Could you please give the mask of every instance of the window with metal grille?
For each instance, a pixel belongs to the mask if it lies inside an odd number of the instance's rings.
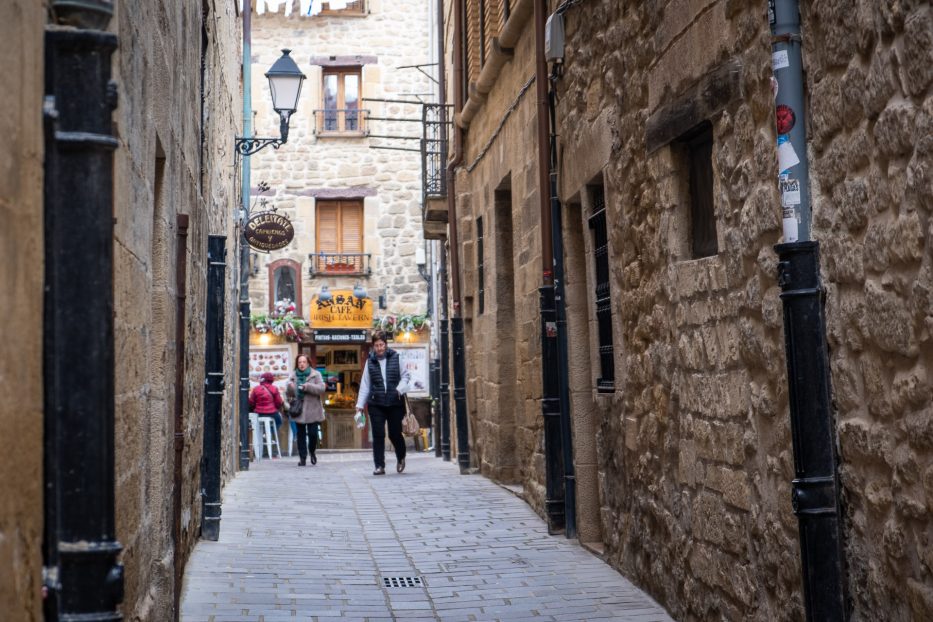
[[[599,375],[596,383],[598,392],[614,392],[614,362],[611,309],[609,254],[605,199],[603,186],[594,186],[590,189],[591,205],[591,214],[588,221],[593,237],[593,254],[595,269],[595,308],[597,323],[599,362]]]
[[[478,314],[484,313],[485,284],[484,279],[484,239],[483,220],[481,216],[476,219],[477,251],[478,287]]]
[[[688,159],[690,204],[691,255],[693,260],[718,254],[717,230],[713,204],[712,146],[713,142],[712,125],[707,122],[688,134],[682,141],[686,149]]]

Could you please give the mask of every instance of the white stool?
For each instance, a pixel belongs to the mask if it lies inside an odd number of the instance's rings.
[[[282,458],[282,453],[280,447],[274,417],[260,416],[259,421],[263,427],[263,433],[266,449],[270,458],[275,458],[273,449],[278,450],[278,457]]]
[[[249,415],[250,426],[252,430],[253,449],[255,458],[258,461],[262,459],[262,434],[259,428],[259,414],[252,412]]]

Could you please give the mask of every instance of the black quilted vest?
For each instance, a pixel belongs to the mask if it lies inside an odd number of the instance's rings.
[[[401,380],[400,365],[400,359],[397,351],[386,349],[386,380],[391,390],[387,391],[386,387],[383,383],[382,373],[379,362],[374,353],[369,356],[367,362],[370,380],[370,392],[367,403],[378,406],[393,406],[400,405],[402,401],[396,390]]]

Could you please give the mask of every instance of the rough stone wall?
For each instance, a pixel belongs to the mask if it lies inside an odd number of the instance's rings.
[[[120,88],[120,105],[113,116],[120,145],[115,155],[115,291],[117,535],[125,549],[121,559],[126,567],[126,593],[122,609],[127,619],[172,620],[174,554],[187,557],[199,533],[201,507],[200,464],[202,449],[207,254],[207,234],[227,235],[226,301],[236,300],[234,282],[236,267],[234,216],[236,212],[232,143],[240,117],[239,28],[233,3],[207,2],[203,119],[201,97],[202,3],[167,4],[138,1],[118,3],[112,27],[119,37],[119,49],[114,58],[114,77]],[[182,541],[176,550],[172,533],[173,450],[176,346],[176,218],[180,213],[190,216],[188,236],[185,372],[183,428],[185,448],[182,463]],[[236,385],[235,304],[225,306],[225,351],[227,391],[223,405],[225,477],[229,477],[237,454],[232,401]]]
[[[933,539],[929,521],[933,497],[933,209],[933,11],[927,1],[895,3],[858,2],[856,7],[834,3],[805,4],[802,16],[809,35],[805,52],[812,119],[811,147],[814,184],[814,237],[822,242],[823,269],[827,288],[827,327],[840,448],[846,522],[846,553],[850,594],[856,619],[930,619],[933,615]]]
[[[514,52],[514,59],[503,67],[497,81],[464,136],[464,158],[457,176],[457,210],[462,276],[463,314],[467,328],[467,399],[470,411],[472,461],[484,474],[502,481],[523,484],[527,501],[540,513],[544,509],[543,427],[541,421],[540,317],[538,288],[541,284],[541,252],[540,215],[537,188],[535,106],[533,76],[534,34],[530,18]],[[477,217],[483,217],[485,236],[485,312],[478,312],[478,260],[475,243]],[[501,231],[511,229],[511,245],[504,251]],[[452,20],[447,22],[449,42],[453,26]]]
[[[44,5],[33,0],[13,0],[4,5],[0,31],[0,52],[5,60],[0,75],[9,87],[0,91],[0,132],[5,140],[0,152],[0,239],[4,260],[0,269],[0,291],[4,292],[4,321],[0,330],[0,388],[9,398],[0,410],[0,422],[10,434],[0,464],[0,607],[6,620],[41,620],[42,472],[42,377],[43,193],[42,157],[43,29],[47,17]]]
[[[595,172],[572,162],[591,148],[594,127],[612,135],[611,156],[603,171],[608,202],[617,347],[617,395],[599,430],[598,457],[602,483],[603,531],[609,560],[648,590],[679,619],[802,619],[796,520],[788,502],[793,469],[774,243],[780,239],[768,23],[762,3],[737,1],[657,1],[641,3],[598,2],[572,9],[567,16],[568,54],[559,86],[563,197],[573,197]],[[925,619],[931,616],[931,562],[927,500],[931,494],[931,308],[930,149],[931,15],[926,2],[883,5],[803,4],[815,238],[821,241],[831,367],[839,438],[849,586],[854,619]],[[646,154],[645,130],[648,117],[731,58],[741,65],[740,93],[709,117],[713,125],[714,207],[718,230],[719,254],[696,261],[685,256],[685,161],[674,145]]]
[[[385,99],[414,99],[413,93],[431,93],[433,83],[419,71],[397,67],[431,62],[428,3],[422,0],[369,0],[369,14],[363,17],[324,15],[313,17],[269,13],[252,18],[253,79],[252,106],[256,112],[255,135],[278,136],[279,117],[273,112],[265,73],[287,44],[293,49],[291,55],[306,76],[297,113],[291,119],[288,143],[276,151],[268,149],[252,157],[252,185],[266,180],[272,188],[265,196],[291,219],[295,229],[295,239],[286,249],[259,256],[260,273],[249,280],[252,310],[265,313],[270,307],[269,263],[288,258],[301,266],[299,278],[303,304],[302,314],[307,318],[309,302],[324,283],[334,288],[351,288],[360,281],[371,298],[386,294],[387,310],[375,310],[376,314],[425,313],[428,289],[415,264],[416,250],[424,247],[421,226],[421,162],[419,153],[370,148],[377,145],[418,149],[419,141],[363,137],[316,136],[314,111],[322,108],[322,68],[320,59],[363,56],[361,96]],[[372,277],[310,277],[308,255],[315,252],[315,201],[336,192],[343,198],[362,198],[364,202],[364,229],[363,252],[372,254]],[[360,105],[374,117],[421,119],[422,106],[364,101]],[[398,121],[371,121],[368,126],[373,135],[421,136],[421,123]]]

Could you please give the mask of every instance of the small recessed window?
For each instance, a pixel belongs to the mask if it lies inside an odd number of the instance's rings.
[[[689,176],[688,182],[690,215],[690,252],[693,260],[718,254],[718,246],[713,197],[713,184],[712,151],[713,141],[712,126],[708,121],[689,133],[680,141],[685,149],[686,161],[686,171]]]

